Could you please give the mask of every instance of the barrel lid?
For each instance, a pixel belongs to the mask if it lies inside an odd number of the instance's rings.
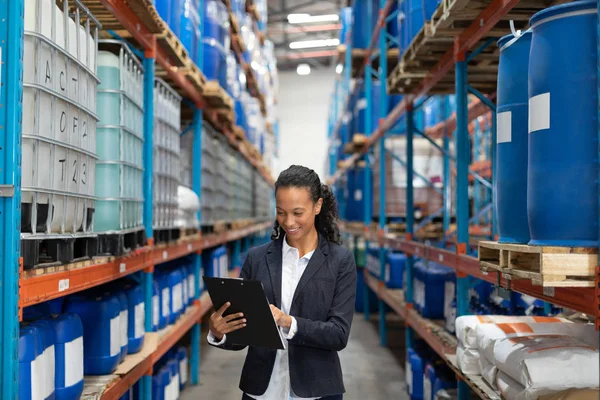
[[[542,10],[533,15],[530,19],[530,26],[533,26],[553,17],[567,17],[573,15],[566,15],[573,13],[577,14],[577,12],[584,11],[594,10],[597,8],[597,4],[596,0],[586,0],[582,1],[576,1],[551,7]]]
[[[509,34],[504,36],[498,40],[497,45],[501,50],[510,46],[516,42],[517,41],[523,38],[531,38],[532,32],[531,30],[527,30],[522,32],[518,39],[512,40],[516,38],[515,37],[512,33]],[[513,41],[512,43],[508,43],[512,41]]]

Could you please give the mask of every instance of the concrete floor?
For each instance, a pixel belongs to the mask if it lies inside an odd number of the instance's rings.
[[[404,329],[401,322],[388,313],[388,347],[384,348],[379,345],[378,320],[376,314],[371,321],[365,321],[363,314],[356,314],[352,326],[350,339],[347,348],[340,353],[346,391],[344,400],[369,400],[408,399],[404,379]],[[187,388],[182,394],[181,400],[239,400],[242,394],[238,387],[240,374],[246,351],[236,352],[219,350],[206,344],[206,332],[202,334],[200,386]]]

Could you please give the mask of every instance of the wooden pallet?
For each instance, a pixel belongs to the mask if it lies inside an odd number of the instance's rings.
[[[596,248],[568,247],[548,247],[508,244],[486,241],[480,241],[479,246],[479,262],[483,272],[496,271],[503,273],[507,278],[515,280],[520,279],[531,280],[533,284],[549,287],[593,287],[595,268],[598,262],[598,253]]]
[[[141,21],[144,26],[150,33],[157,34],[162,32],[161,24],[162,20],[153,4],[151,0],[120,0],[125,3]],[[81,2],[101,24],[103,30],[107,31],[111,30],[117,32],[126,30],[122,23],[117,19],[112,11],[106,8],[103,1],[99,0],[80,0]]]
[[[176,67],[188,67],[191,60],[187,51],[179,39],[171,30],[166,23],[162,23],[163,29],[161,33],[156,35],[157,43],[166,54],[171,64]]]
[[[235,136],[238,141],[241,141],[245,139],[245,133],[244,129],[238,126],[234,126],[232,130]]]
[[[204,97],[206,100],[207,104],[210,108],[219,109],[223,108],[231,110],[233,109],[234,104],[233,100],[225,90],[220,86],[218,81],[207,81],[204,90]]]
[[[399,63],[394,69],[388,78],[388,87],[391,93],[411,93],[422,84],[423,80],[445,54],[453,49],[455,39],[476,20],[479,14],[488,7],[491,1],[487,0],[442,0],[433,15],[430,21],[427,21],[402,54]],[[536,12],[555,4],[565,2],[565,0],[525,0],[517,3],[513,9],[503,16],[496,26],[487,32],[478,44],[472,47],[477,48],[488,40],[498,38],[510,33],[509,21],[514,20],[516,29],[527,29],[529,18]],[[483,92],[494,91],[497,74],[499,50],[495,43],[492,43],[480,54],[468,63],[468,78],[471,85]],[[454,76],[454,66],[442,79],[430,93],[435,94],[453,93],[455,89]]]
[[[360,70],[365,63],[367,53],[367,49],[361,49],[353,48],[351,57],[352,61],[352,77],[356,78]],[[387,51],[387,57],[388,75],[398,63],[399,55],[399,48],[394,48]],[[337,47],[338,57],[338,62],[344,65],[345,63],[346,45],[340,45]],[[377,71],[379,68],[379,57],[375,57],[372,64],[373,69]]]

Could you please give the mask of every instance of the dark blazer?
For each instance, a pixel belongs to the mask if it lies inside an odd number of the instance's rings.
[[[302,397],[321,397],[345,393],[341,366],[337,352],[345,348],[347,344],[354,311],[356,288],[356,268],[353,255],[348,249],[327,241],[323,236],[319,234],[319,244],[308,264],[299,282],[293,297],[290,313],[297,321],[297,333],[288,343],[291,388],[296,395]],[[263,284],[268,301],[281,309],[282,271],[282,238],[250,250],[242,268],[241,277],[245,279],[260,280]],[[254,395],[263,395],[268,387],[276,356],[276,350],[250,346],[243,369],[239,388],[246,393]],[[229,350],[241,350],[245,347],[226,343],[219,347]]]

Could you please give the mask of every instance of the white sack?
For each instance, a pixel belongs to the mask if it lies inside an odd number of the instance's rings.
[[[499,371],[496,378],[496,388],[500,393],[503,400],[598,400],[599,396],[599,392],[597,388],[593,389],[575,389],[575,388],[559,391],[547,388],[540,388],[536,389],[532,388],[527,389],[504,373]]]
[[[593,324],[560,323],[530,323],[518,322],[516,323],[484,324],[476,326],[476,345],[480,352],[480,354],[490,362],[494,362],[494,344],[496,340],[507,338],[527,336],[553,335],[574,337],[595,348],[598,348],[598,335]]]
[[[498,368],[491,362],[481,355],[479,359],[479,364],[481,372],[482,378],[493,388],[496,384],[496,376],[498,372]]]
[[[476,334],[475,330],[477,326],[483,324],[496,323],[522,322],[529,323],[546,323],[571,322],[563,318],[551,317],[508,316],[495,316],[491,315],[481,316],[472,316],[462,316],[456,319],[456,334],[460,344],[461,343],[467,348],[477,348],[476,338]]]
[[[560,336],[539,336],[535,337],[524,337],[496,340],[494,347],[494,364],[502,371],[526,388],[546,388],[560,391],[569,388],[578,388],[597,387],[600,373],[598,350],[575,338]]]
[[[480,355],[478,349],[466,348],[459,343],[456,353],[458,366],[461,371],[466,374],[473,375],[480,375],[479,361]]]

